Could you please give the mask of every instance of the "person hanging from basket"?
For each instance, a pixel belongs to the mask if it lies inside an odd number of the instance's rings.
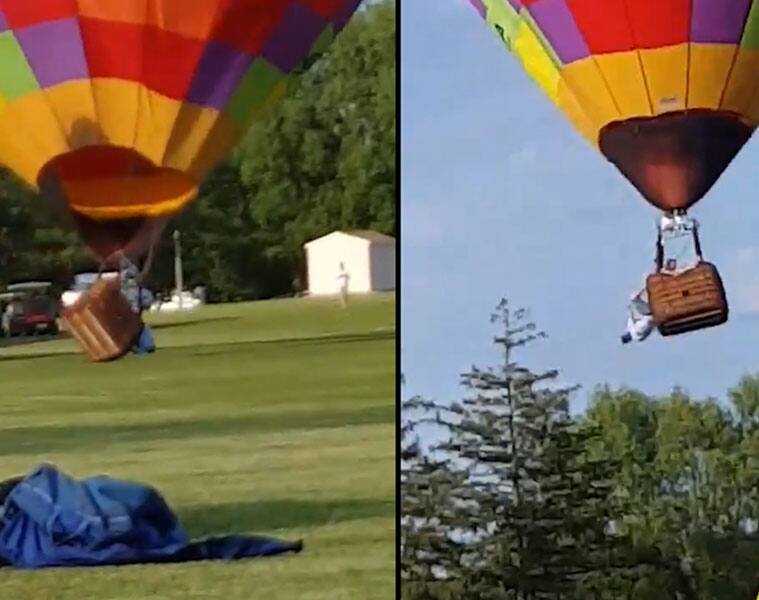
[[[641,342],[647,339],[656,327],[650,306],[646,282],[649,274],[645,274],[642,288],[638,291],[633,293],[629,304],[626,331],[621,337],[622,343]],[[683,224],[679,216],[664,213],[658,223],[657,262],[663,261],[663,247],[660,239],[663,234],[677,231]],[[664,265],[664,270],[674,272],[678,266],[671,258]]]
[[[671,214],[664,214],[658,224],[656,251],[656,270],[646,277],[643,289],[632,296],[626,333],[622,337],[622,343],[645,340],[656,327],[662,336],[676,335],[719,325],[727,321],[729,310],[721,278],[715,266],[704,260],[698,233],[699,223],[681,211]],[[665,254],[665,241],[671,242],[686,237],[692,245],[692,259],[683,261]]]
[[[122,255],[120,267],[122,292],[127,299],[133,310],[136,313],[141,317],[146,307],[144,290],[141,285],[142,275],[136,265],[129,260],[126,256]],[[136,342],[132,349],[133,354],[148,354],[154,352],[156,348],[155,342],[150,327],[143,322],[141,330]]]
[[[645,274],[642,289],[632,294],[628,309],[628,315],[626,331],[621,337],[623,344],[645,341],[649,337],[656,327],[650,306],[646,281],[649,274]],[[662,262],[661,271],[674,274],[679,269],[676,259],[670,258],[664,261],[664,251],[661,240],[664,234],[674,234],[690,230],[693,226],[693,221],[681,215],[664,213],[658,223],[657,262]]]
[[[142,321],[142,313],[149,303],[144,297],[150,295],[142,287],[142,283],[152,264],[155,244],[151,244],[142,271],[138,269],[126,251],[118,250],[102,260],[97,277],[92,286],[75,303],[62,309],[61,316],[67,328],[89,358],[96,363],[108,362],[120,359],[131,352],[139,354],[152,353],[156,347],[150,328]],[[107,269],[119,271],[116,277],[108,277],[103,274]]]
[[[631,296],[631,300],[628,307],[629,312],[626,329],[627,330],[621,337],[623,345],[632,342],[642,342],[648,338],[655,328],[655,325],[648,300],[648,295],[645,282],[643,288],[639,291]]]

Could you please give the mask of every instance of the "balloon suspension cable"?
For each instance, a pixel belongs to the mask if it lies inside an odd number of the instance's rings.
[[[698,221],[688,215],[686,209],[678,209],[671,211],[663,212],[657,223],[657,232],[660,236],[666,233],[672,234],[675,238],[685,235],[691,235],[698,229],[699,225]]]
[[[120,249],[110,255],[99,263],[98,279],[101,278],[106,268],[110,265],[117,265],[120,273],[124,271],[130,265],[135,265],[124,251]],[[158,241],[154,236],[149,245],[147,255],[142,268],[139,272],[135,279],[138,284],[142,285],[151,271],[155,256],[155,251]]]
[[[157,245],[157,239],[154,237],[151,241],[145,261],[142,269],[137,278],[138,285],[142,285],[149,274],[152,268],[153,263],[155,255],[155,249]]]
[[[664,212],[657,223],[656,263],[657,267],[657,273],[661,271],[664,265],[665,251],[665,241],[671,241],[685,237],[692,238],[695,253],[699,262],[703,260],[703,255],[699,235],[699,224],[697,220],[689,216],[685,209],[679,209],[672,211]],[[674,259],[677,263],[685,254],[686,250],[681,250]]]

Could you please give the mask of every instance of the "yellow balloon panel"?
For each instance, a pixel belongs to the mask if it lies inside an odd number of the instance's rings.
[[[703,108],[715,110],[720,109],[729,74],[732,67],[735,54],[735,48],[719,44],[691,44],[690,51],[688,77],[688,95],[687,102],[688,108]]]
[[[157,165],[161,165],[176,121],[182,106],[181,102],[174,100],[140,86],[139,88],[137,112],[138,116],[134,145],[134,149]]]
[[[93,90],[89,80],[79,80],[58,85],[44,92],[51,110],[57,120],[64,135],[68,139],[69,149],[76,149],[89,145],[101,144],[104,140],[98,121],[93,94]]]
[[[615,102],[608,85],[594,59],[590,57],[565,66],[561,75],[567,86],[572,91],[590,119],[598,129],[606,123],[620,118],[620,111]]]
[[[724,92],[721,105],[723,109],[747,116],[754,123],[759,123],[759,75],[759,50],[741,48],[738,52],[731,70],[729,79]]]
[[[683,44],[676,46],[639,50],[645,80],[653,111],[655,115],[682,110],[687,107],[687,92],[689,49],[688,44]]]
[[[19,129],[19,123],[0,117],[0,138],[4,140],[0,147],[0,163],[15,165],[14,171],[17,176],[31,187],[35,188],[37,184],[37,176],[45,161],[43,156],[30,144],[28,139],[23,144],[16,141]]]
[[[232,150],[240,134],[239,129],[217,111],[192,105],[184,105],[178,115],[162,162],[163,167],[176,169],[186,173],[198,181],[204,179],[212,168]]]
[[[491,22],[502,35],[520,61],[524,69],[540,86],[544,92],[583,136],[593,144],[596,144],[597,127],[590,118],[562,77],[556,58],[547,51],[545,43],[534,31],[534,24],[529,20],[523,19],[507,4],[497,6],[489,15]]]
[[[129,147],[134,146],[139,110],[140,86],[122,80],[110,78],[92,79],[92,86],[94,101],[97,108],[98,124],[107,143],[114,146]]]
[[[522,22],[513,43],[513,50],[520,60],[525,70],[540,86],[553,102],[557,104],[557,93],[559,77],[559,70],[553,62],[536,35],[526,22]]]
[[[620,117],[624,119],[652,115],[651,103],[643,73],[640,57],[638,53],[633,51],[596,55],[594,59],[609,90]]]
[[[599,125],[593,122],[578,102],[576,95],[567,87],[565,80],[560,79],[558,87],[558,103],[559,107],[579,133],[589,142],[593,145],[597,147],[598,143],[597,134]]]
[[[25,150],[20,153],[9,153],[9,161],[4,163],[11,165],[18,176],[32,186],[37,186],[37,175],[49,158],[69,151],[69,144],[60,122],[51,108],[45,93],[40,91],[26,96],[6,106],[0,115],[0,136],[3,140],[2,146],[9,142],[18,147],[22,146]]]

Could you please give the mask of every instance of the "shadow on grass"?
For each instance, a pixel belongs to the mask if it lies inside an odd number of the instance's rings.
[[[276,500],[200,505],[176,509],[182,522],[187,528],[192,537],[201,537],[237,533],[269,531],[280,529],[311,527],[378,517],[391,517],[395,515],[394,501],[389,500],[367,499],[329,499],[322,501]]]
[[[162,349],[160,345],[160,339],[158,339],[158,353],[187,353],[193,356],[213,356],[227,354],[232,350],[245,347],[254,348],[261,345],[267,345],[284,344],[300,346],[319,345],[394,340],[396,336],[395,330],[384,330],[364,334],[360,333],[350,334],[329,334],[318,336],[306,336],[298,338],[281,338],[266,340],[250,340],[230,343],[226,342],[214,344],[200,344],[193,347],[198,349],[188,353],[188,347],[182,346],[172,346]],[[17,362],[66,357],[78,355],[82,357],[82,352],[74,349],[56,352],[35,352],[5,356],[0,356],[0,363],[7,362]],[[188,323],[181,324],[167,324],[163,326],[150,326],[154,329],[183,326]],[[135,359],[130,354],[124,360]],[[139,357],[139,361],[149,359],[148,357]],[[206,323],[209,321],[198,321],[197,324]],[[81,359],[87,361],[85,357]]]
[[[188,327],[189,328],[200,325],[212,324],[220,322],[241,321],[241,317],[218,317],[214,318],[189,320],[180,320],[175,322],[171,322],[154,324],[150,324],[150,328],[154,330],[159,330]]]
[[[12,338],[0,337],[0,349],[9,348],[13,348],[21,346],[28,346],[35,345],[63,338],[61,335],[51,335],[46,335],[23,337],[16,337]]]
[[[40,353],[28,354],[23,354],[8,356],[0,356],[0,363],[9,362],[17,362],[34,360],[58,358],[73,356],[81,354],[79,351],[63,351],[59,352]]]
[[[254,348],[259,345],[284,344],[295,346],[326,345],[333,344],[394,340],[396,336],[395,331],[384,330],[365,334],[360,333],[350,334],[330,334],[297,338],[282,338],[267,340],[256,340],[217,344],[209,344],[191,353],[195,356],[209,356],[227,354],[232,349],[246,347]]]
[[[391,405],[342,410],[326,410],[252,414],[192,420],[161,421],[134,425],[91,425],[26,427],[0,430],[0,456],[20,455],[27,454],[37,456],[51,453],[101,450],[115,444],[126,443],[156,442],[162,440],[183,440],[201,437],[308,430],[360,425],[393,423],[395,419],[395,408]]]

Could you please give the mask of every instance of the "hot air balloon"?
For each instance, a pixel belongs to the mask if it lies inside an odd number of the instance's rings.
[[[747,0],[469,0],[483,18],[492,25],[526,70],[580,133],[628,179],[646,201],[663,212],[657,239],[657,266],[654,285],[647,286],[660,332],[669,335],[722,323],[727,319],[727,305],[717,269],[702,260],[697,234],[698,224],[687,216],[687,210],[704,197],[752,135],[759,121],[759,1]],[[668,270],[660,252],[668,234],[693,236],[697,257],[693,265],[701,276],[686,282],[677,268]],[[664,282],[664,292],[656,282]]]
[[[249,127],[284,96],[290,76],[309,58],[323,50],[357,10],[360,0],[0,0],[0,163],[71,216],[84,241],[103,264],[139,259],[152,247],[168,221],[190,203],[206,176],[236,145]],[[139,325],[115,290],[101,290],[100,301],[79,307],[91,325],[75,325],[77,339],[99,356],[112,359],[121,355]],[[109,320],[107,314],[122,314]]]
[[[289,75],[314,53],[321,51],[347,22],[361,0],[0,0],[0,162],[48,199],[56,201],[71,213],[86,244],[103,260],[119,249],[139,257],[168,221],[193,199],[203,179],[236,145],[249,126],[284,95]]]

